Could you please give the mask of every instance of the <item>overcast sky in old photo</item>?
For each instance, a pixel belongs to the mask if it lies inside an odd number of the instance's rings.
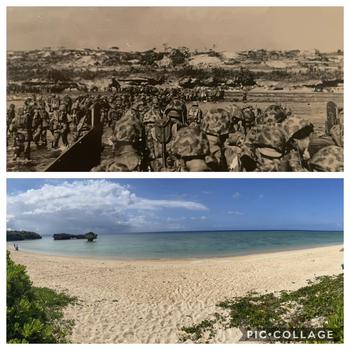
[[[164,42],[170,46],[186,46],[192,49],[206,49],[215,47],[219,51],[241,50],[255,48],[278,49],[318,49],[322,51],[331,51],[343,48],[343,9],[339,7],[216,7],[209,8],[198,7],[73,7],[7,7],[7,50],[26,50],[63,46],[69,48],[108,48],[116,45],[122,50],[144,50],[152,48],[162,49]]]

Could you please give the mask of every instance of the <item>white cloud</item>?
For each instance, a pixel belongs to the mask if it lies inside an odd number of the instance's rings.
[[[22,193],[9,195],[7,199],[8,212],[7,217],[7,226],[18,229],[33,230],[42,233],[67,232],[82,232],[91,230],[99,232],[116,232],[122,230],[152,230],[152,222],[156,220],[155,212],[165,208],[177,208],[186,210],[203,211],[208,209],[202,204],[194,201],[153,199],[139,197],[131,191],[130,187],[106,180],[79,180],[55,184],[49,183],[38,189],[32,189]]]
[[[240,197],[240,193],[238,192],[236,192],[231,196],[235,199],[239,199]]]

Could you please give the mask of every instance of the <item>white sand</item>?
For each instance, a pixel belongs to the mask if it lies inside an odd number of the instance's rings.
[[[175,343],[179,341],[180,328],[203,320],[217,310],[214,304],[229,297],[242,295],[251,290],[263,291],[278,291],[284,289],[295,289],[306,284],[307,280],[316,276],[342,273],[343,254],[340,250],[341,246],[326,247],[237,257],[188,260],[145,261],[123,261],[51,256],[22,252],[11,252],[13,259],[18,263],[26,265],[31,278],[36,286],[45,286],[77,296],[81,302],[77,305],[69,306],[66,311],[66,317],[76,320],[71,340],[75,343]],[[214,342],[221,343],[237,342],[241,333],[235,329],[217,333]]]

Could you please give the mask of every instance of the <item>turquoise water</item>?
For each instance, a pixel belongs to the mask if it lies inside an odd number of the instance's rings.
[[[40,240],[24,241],[18,242],[20,250],[56,255],[99,257],[107,257],[123,259],[153,259],[211,257],[241,255],[266,252],[287,250],[310,247],[315,247],[339,244],[343,244],[343,232],[337,231],[221,231],[199,232],[172,232],[111,234],[99,235],[97,240],[92,243],[82,240],[55,241],[50,237],[45,237]],[[9,246],[13,245],[9,241]]]

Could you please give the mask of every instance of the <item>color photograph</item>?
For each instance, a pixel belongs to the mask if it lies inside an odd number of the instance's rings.
[[[343,291],[343,179],[75,179],[35,179],[7,179],[7,343],[127,343],[131,344],[238,343],[343,343],[344,296]]]

